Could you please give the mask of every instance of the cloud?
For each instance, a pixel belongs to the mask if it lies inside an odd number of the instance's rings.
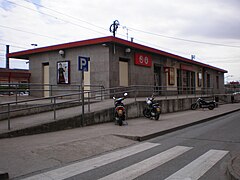
[[[183,37],[196,37],[221,38],[225,39],[227,38],[236,39],[240,39],[240,22],[239,9],[237,8],[240,4],[239,1],[214,1],[216,0],[207,1],[203,0],[199,1],[189,1],[185,0],[181,1],[176,1],[170,0],[162,6],[156,6],[155,8],[151,9],[154,14],[151,22],[155,22],[148,26],[149,31],[173,35]]]
[[[129,39],[133,36],[135,42],[167,51],[186,57],[190,58],[191,54],[195,54],[201,62],[207,61],[207,57],[240,57],[240,48],[235,48],[221,47],[180,41],[138,32],[130,29],[132,28],[164,35],[186,39],[224,44],[240,45],[240,18],[239,14],[240,0],[203,0],[199,1],[187,0],[148,0],[150,1],[142,0],[100,0],[83,0],[79,1],[73,0],[64,1],[54,0],[28,0],[8,0],[15,3],[9,3],[4,0],[0,0],[0,17],[1,25],[7,26],[18,30],[4,28],[0,26],[0,33],[1,43],[6,43],[14,45],[10,47],[11,51],[16,51],[23,50],[13,46],[18,46],[33,48],[30,44],[35,43],[39,46],[44,46],[105,36],[112,35],[109,31],[110,26],[116,18],[121,23],[116,36],[125,39],[127,31],[121,27],[125,25],[128,29]],[[230,67],[220,63],[212,64],[222,68],[226,66],[231,73],[231,65]],[[42,7],[32,3],[41,3]],[[0,48],[4,50],[4,45],[0,45]],[[240,77],[239,73],[234,76]],[[212,60],[216,62],[217,58]]]
[[[240,3],[232,4],[221,1],[217,2],[219,3],[210,4],[199,6],[199,9],[188,18],[188,22],[184,27],[181,34],[185,35],[189,34],[193,36],[200,36],[212,38],[217,38],[228,39],[226,38],[235,39],[240,39],[240,16],[238,16],[239,12],[238,11],[240,10],[235,7]]]

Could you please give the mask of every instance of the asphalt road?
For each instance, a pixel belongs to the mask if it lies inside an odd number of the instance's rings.
[[[213,149],[216,150],[221,150],[228,151],[228,154],[225,156],[209,170],[199,179],[206,180],[224,180],[228,179],[226,173],[227,165],[232,157],[240,153],[240,133],[239,129],[240,125],[240,112],[236,112],[216,119],[205,123],[194,126],[151,140],[150,142],[156,143],[160,143],[166,147],[166,148],[170,148],[178,145],[190,147],[194,147],[191,152],[187,153],[182,157],[167,164],[166,165],[146,174],[138,179],[144,179],[148,176],[148,179],[155,179],[158,175],[160,179],[165,179],[169,174],[173,173],[197,158],[208,151]],[[165,176],[158,172],[164,172]]]
[[[240,123],[240,112],[236,112],[199,125],[194,126],[181,130],[138,144],[133,145],[125,148],[78,162],[69,165],[61,168],[48,171],[29,178],[30,179],[48,179],[50,177],[57,179],[114,179],[137,179],[141,180],[150,179],[166,179],[170,180],[177,179],[191,179],[214,180],[224,180],[228,179],[226,173],[227,165],[232,157],[238,153],[240,149],[240,135],[239,131]]]

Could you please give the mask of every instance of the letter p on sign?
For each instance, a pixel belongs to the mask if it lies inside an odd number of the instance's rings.
[[[88,62],[90,59],[91,58],[87,57],[78,56],[78,70],[81,71],[88,71]]]

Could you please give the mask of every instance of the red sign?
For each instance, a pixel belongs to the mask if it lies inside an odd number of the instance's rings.
[[[135,64],[138,65],[150,67],[152,66],[152,60],[151,56],[139,53],[135,53]]]

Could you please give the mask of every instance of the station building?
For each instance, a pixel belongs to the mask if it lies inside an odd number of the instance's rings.
[[[184,90],[188,90],[199,91],[205,89],[210,89],[215,93],[224,93],[224,75],[227,71],[213,66],[189,59],[160,50],[136,43],[111,36],[80,41],[67,43],[10,53],[6,54],[8,58],[13,58],[29,60],[29,72],[31,73],[30,82],[41,84],[52,84],[62,88],[64,87],[68,88],[72,85],[81,84],[81,71],[79,71],[79,57],[88,57],[88,71],[84,72],[85,84],[92,85],[102,85],[107,88],[123,86],[142,85],[158,86],[165,87],[166,90],[175,90],[179,93],[184,93]],[[49,96],[43,93],[41,94],[36,94],[36,96]]]

